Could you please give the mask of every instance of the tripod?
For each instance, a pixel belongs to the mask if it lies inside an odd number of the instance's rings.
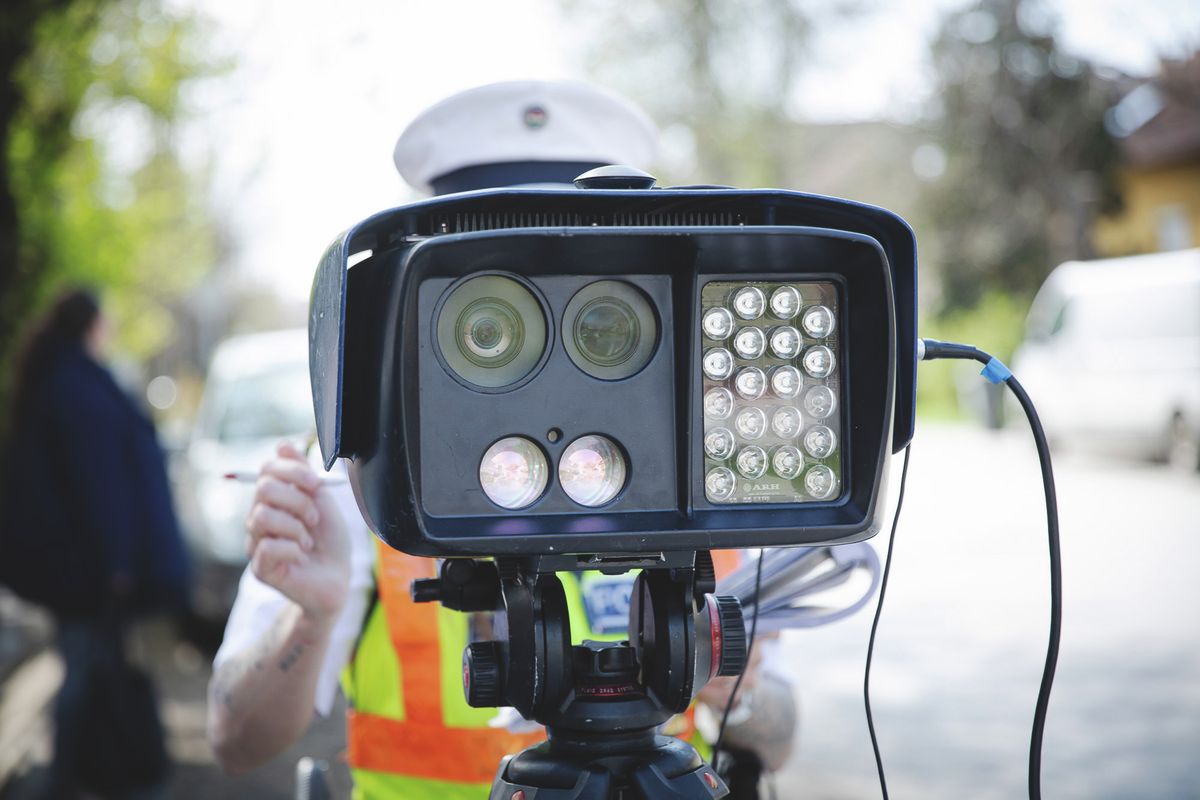
[[[469,704],[476,707],[513,706],[524,717],[545,725],[548,740],[503,760],[492,788],[490,800],[633,800],[637,798],[720,798],[728,795],[728,788],[689,743],[656,734],[657,727],[687,708],[696,693],[712,677],[739,674],[745,666],[747,643],[739,600],[714,596],[715,580],[710,554],[704,551],[637,557],[534,557],[494,561],[446,560],[439,578],[413,582],[414,601],[435,601],[459,611],[497,610],[497,640],[471,643],[464,654],[464,686]],[[629,640],[619,642],[586,642],[572,647],[566,597],[555,572],[590,569],[618,573],[640,568],[630,605]]]

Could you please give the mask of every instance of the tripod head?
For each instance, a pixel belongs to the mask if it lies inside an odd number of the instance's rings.
[[[502,763],[491,797],[516,799],[522,790],[536,790],[538,798],[724,797],[728,789],[690,745],[677,739],[656,735],[657,728],[673,716],[686,710],[697,692],[713,677],[738,675],[745,666],[748,645],[738,599],[714,596],[715,578],[710,553],[701,551],[630,556],[544,556],[483,561],[465,559],[444,561],[439,579],[416,581],[412,588],[414,601],[436,601],[458,611],[497,611],[497,640],[471,643],[464,653],[463,677],[468,703],[479,708],[511,704],[522,716],[545,725],[548,740]],[[618,642],[585,641],[572,646],[567,599],[556,572],[593,570],[618,573],[642,569],[635,582],[629,613],[629,639]]]

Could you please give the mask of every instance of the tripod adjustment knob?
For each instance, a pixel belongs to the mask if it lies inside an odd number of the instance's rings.
[[[502,704],[502,683],[499,642],[493,641],[471,642],[464,651],[463,662],[463,683],[468,705],[478,708],[496,707]]]
[[[441,600],[441,580],[437,578],[429,578],[427,579],[415,579],[410,585],[410,594],[414,603],[437,602]]]
[[[741,603],[737,597],[708,595],[713,601],[710,607],[710,619],[713,625],[713,644],[719,643],[719,658],[716,670],[716,676],[735,676],[741,674],[747,663],[748,645]]]

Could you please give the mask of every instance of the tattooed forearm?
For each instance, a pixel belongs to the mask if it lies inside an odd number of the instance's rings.
[[[298,641],[290,650],[286,652],[279,664],[280,671],[287,672],[303,654],[305,650],[305,643]]]
[[[332,620],[313,621],[305,617],[297,605],[284,610],[268,631],[241,651],[227,659],[217,668],[210,685],[209,738],[218,761],[227,771],[238,772],[258,765],[280,753],[302,736],[312,719],[315,690],[332,626]]]

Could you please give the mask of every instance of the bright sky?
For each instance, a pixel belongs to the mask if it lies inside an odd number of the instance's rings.
[[[269,285],[288,298],[306,298],[317,260],[332,237],[364,216],[414,198],[392,167],[391,150],[400,131],[421,109],[458,90],[493,81],[520,78],[584,77],[577,27],[565,23],[554,0],[439,0],[341,0],[333,4],[270,0],[174,0],[178,5],[197,8],[215,23],[214,48],[235,57],[238,67],[232,77],[210,82],[195,93],[196,118],[184,141],[191,153],[209,153],[214,162],[219,210],[235,225],[237,271]],[[814,60],[803,80],[801,114],[816,121],[910,116],[929,90],[924,44],[944,11],[964,5],[963,0],[876,0],[877,10],[823,29]],[[1200,4],[1190,0],[1052,0],[1050,6],[1061,16],[1064,43],[1075,52],[1136,74],[1153,73],[1157,52],[1200,43]]]

